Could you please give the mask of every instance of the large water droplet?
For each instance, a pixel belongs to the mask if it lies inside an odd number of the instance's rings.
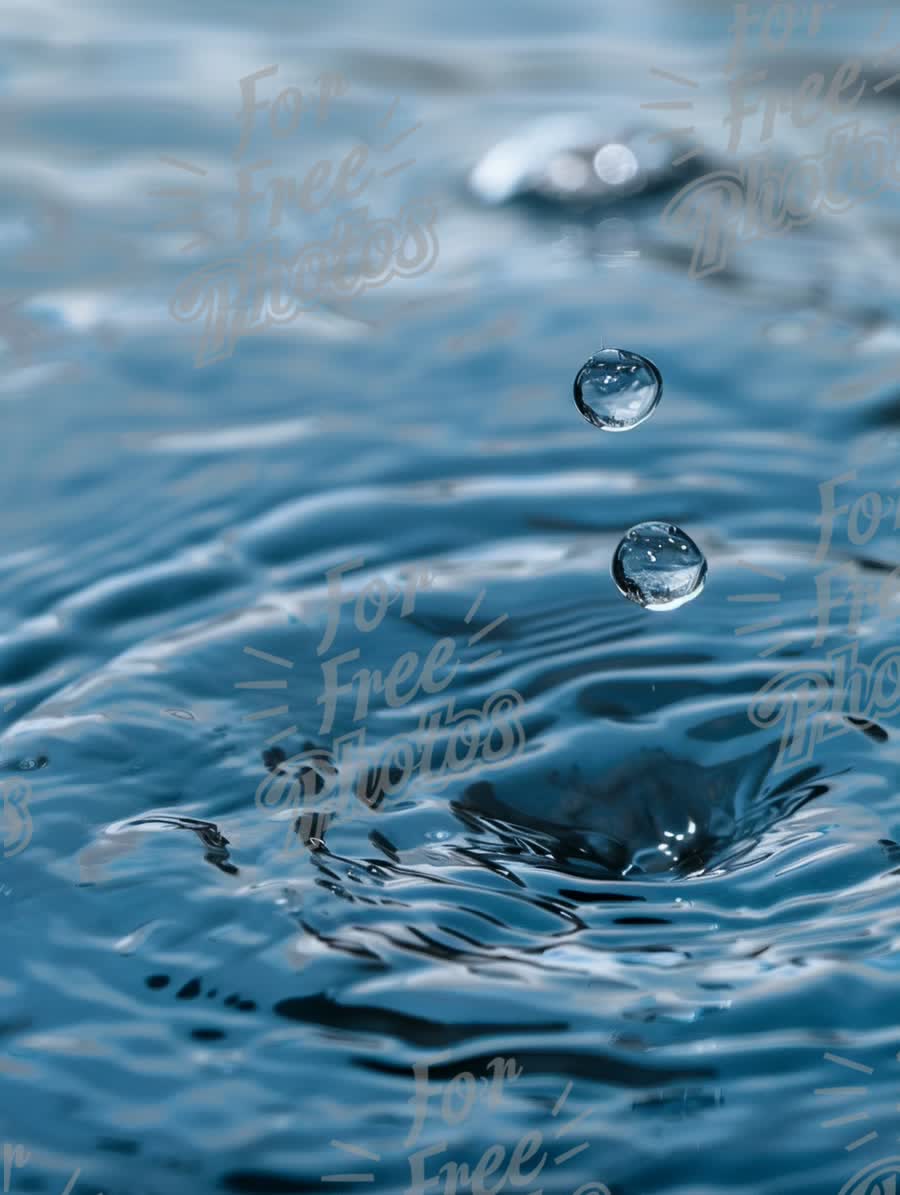
[[[646,420],[654,411],[662,395],[663,381],[658,369],[651,361],[635,353],[619,349],[607,348],[593,355],[580,370],[574,382],[574,398],[580,412],[593,425],[606,431],[617,432],[629,430]]]
[[[673,525],[661,522],[650,521],[639,524],[629,530],[618,546],[614,555],[611,570],[615,584],[624,596],[651,611],[673,610],[698,596],[703,590],[707,574],[707,564],[703,553],[684,531]]]

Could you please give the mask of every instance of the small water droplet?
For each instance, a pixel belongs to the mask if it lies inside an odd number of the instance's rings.
[[[629,530],[616,549],[610,571],[617,587],[624,596],[651,611],[673,610],[698,596],[703,590],[707,575],[707,564],[703,553],[684,531],[671,524],[652,521],[639,524]]]
[[[574,382],[574,395],[576,404],[583,417],[601,430],[615,432],[630,430],[649,418],[660,401],[663,389],[662,377],[656,366],[646,358],[626,350],[607,348],[594,354],[579,371]]]

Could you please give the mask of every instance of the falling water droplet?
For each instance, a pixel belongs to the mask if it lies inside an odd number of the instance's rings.
[[[699,595],[704,587],[707,575],[707,564],[703,553],[684,531],[671,524],[652,521],[639,524],[629,530],[616,549],[610,571],[617,587],[624,596],[651,611],[674,610]]]
[[[605,431],[618,432],[630,430],[649,418],[660,401],[663,389],[663,382],[659,370],[651,361],[635,353],[615,348],[606,348],[594,354],[579,371],[574,382],[574,395],[576,404],[583,417],[595,426]]]

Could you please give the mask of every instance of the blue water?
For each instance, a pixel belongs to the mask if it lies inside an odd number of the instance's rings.
[[[756,695],[782,675],[823,669],[835,649],[895,665],[900,337],[896,259],[900,218],[895,189],[788,233],[739,245],[719,273],[690,277],[691,245],[662,216],[686,177],[665,160],[644,191],[585,205],[550,191],[490,205],[469,190],[469,172],[492,147],[554,114],[584,113],[608,138],[648,118],[704,150],[693,169],[727,169],[729,7],[692,0],[501,5],[376,3],[48,3],[9,8],[3,19],[3,510],[0,671],[6,837],[0,863],[0,1139],[7,1190],[84,1193],[510,1190],[625,1195],[888,1192],[898,1135],[898,719],[892,708],[834,726],[808,756],[792,755]],[[238,169],[252,165],[251,237],[263,241],[281,177],[279,235],[292,254],[328,238],[343,204],[309,171],[330,161],[329,187],[360,142],[370,147],[369,217],[434,213],[431,267],[351,298],[329,295],[296,318],[210,352],[169,307],[191,273],[237,255]],[[859,54],[866,91],[855,116],[878,130],[897,119],[897,44],[888,7],[841,3],[811,36],[806,5],[783,52],[748,41],[749,65],[769,69],[757,102]],[[609,575],[611,556],[628,527],[651,519],[682,527],[709,561],[705,592],[676,612],[650,613],[623,599]],[[605,435],[579,416],[571,383],[590,354],[610,345],[645,355],[661,370],[666,391],[653,417],[627,434]],[[787,163],[820,153],[837,116],[798,128],[782,110],[764,147],[761,112],[747,119],[742,158],[768,147]],[[278,64],[255,84],[260,102],[290,88],[273,133],[263,108],[241,157],[241,79]],[[205,232],[197,244],[184,199],[158,192],[192,188]],[[837,478],[833,535],[823,544],[822,502]],[[690,94],[693,111],[641,109]],[[854,628],[850,602],[869,586]]]

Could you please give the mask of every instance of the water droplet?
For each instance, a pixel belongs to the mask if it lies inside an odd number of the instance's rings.
[[[649,418],[658,404],[663,390],[662,378],[656,366],[646,358],[626,350],[607,348],[593,355],[578,372],[574,384],[575,402],[584,418],[604,431],[618,432],[630,430]]]
[[[624,596],[651,611],[673,610],[698,596],[703,590],[707,575],[707,564],[703,553],[684,531],[671,524],[652,521],[639,524],[629,530],[616,549],[610,570],[617,587]]]

